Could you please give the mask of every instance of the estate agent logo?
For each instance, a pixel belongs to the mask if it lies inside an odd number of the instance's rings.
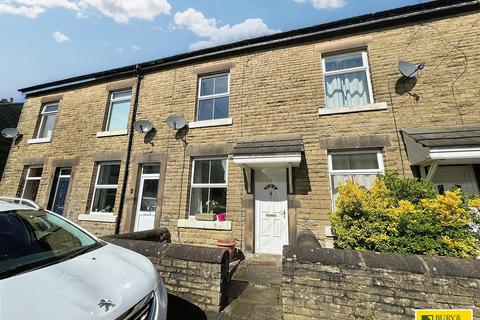
[[[415,310],[415,320],[473,320],[473,310],[444,310],[438,309],[440,310]]]

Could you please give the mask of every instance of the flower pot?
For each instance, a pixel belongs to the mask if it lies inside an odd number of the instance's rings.
[[[230,240],[224,239],[226,240],[217,240],[217,245],[218,247],[227,249],[229,253],[229,260],[232,261],[235,253],[235,247],[237,243],[236,240]]]
[[[212,213],[200,213],[195,215],[196,220],[205,221],[215,221],[216,219],[216,215]]]
[[[217,220],[220,221],[225,221],[225,213],[218,213],[217,216]]]

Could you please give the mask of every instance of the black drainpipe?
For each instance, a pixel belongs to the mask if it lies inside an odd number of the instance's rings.
[[[136,115],[138,107],[138,100],[141,81],[143,78],[141,67],[138,65],[136,65],[135,69],[137,76],[134,101],[133,106],[132,118],[130,124],[128,139],[126,158],[125,163],[123,180],[120,198],[119,208],[116,222],[115,227],[115,234],[119,234],[123,211],[127,186],[131,153],[134,131],[133,123],[136,121]]]

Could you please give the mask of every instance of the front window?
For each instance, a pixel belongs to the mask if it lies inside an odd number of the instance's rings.
[[[383,161],[382,155],[380,151],[372,151],[345,152],[331,153],[328,156],[332,195],[332,206],[335,211],[335,203],[339,196],[339,186],[345,184],[348,180],[352,181],[365,188],[370,188],[378,175],[384,172]]]
[[[373,103],[373,97],[369,72],[367,54],[364,50],[360,52],[356,52],[338,55],[328,56],[323,59],[324,80],[326,107],[331,108],[349,106],[359,106]]]
[[[43,210],[14,210],[0,212],[0,279],[8,278],[16,274],[31,271],[70,259],[100,246],[94,239],[62,218]]]
[[[43,171],[43,167],[28,167],[23,188],[21,198],[28,199],[34,201],[36,200],[36,198],[41,179],[41,178]]]
[[[222,74],[199,77],[198,103],[197,110],[197,121],[210,120],[228,118],[229,116],[229,73]]]
[[[41,114],[41,119],[39,128],[37,138],[50,138],[52,135],[58,110],[58,103],[53,103],[55,104],[48,104],[43,106]]]
[[[227,182],[227,159],[223,158],[224,159],[195,159],[193,162],[193,168],[191,185],[190,204],[190,215],[194,215],[200,213],[208,213],[212,211],[215,213],[226,212]]]
[[[109,111],[106,128],[106,131],[111,131],[127,129],[129,112],[130,108],[131,90],[126,90],[128,91],[113,92],[110,94],[110,98]]]
[[[114,211],[115,200],[118,187],[118,183],[120,168],[120,163],[102,163],[98,165],[97,174],[95,182],[94,192],[91,210],[91,212],[96,213],[110,213]]]

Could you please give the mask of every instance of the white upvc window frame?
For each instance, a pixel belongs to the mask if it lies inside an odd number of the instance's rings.
[[[228,156],[216,156],[214,157],[202,157],[194,158],[192,162],[192,171],[190,185],[189,205],[188,210],[188,218],[194,218],[194,215],[190,214],[191,210],[193,189],[212,188],[226,188],[228,193]],[[210,160],[226,160],[225,173],[225,183],[194,183],[195,165],[195,161],[207,161]],[[211,164],[210,162],[209,173],[209,179],[211,175]],[[226,207],[226,202],[225,205]]]
[[[208,121],[214,121],[222,119],[229,119],[230,115],[230,98],[229,97],[228,111],[228,117],[224,118],[215,119],[215,118],[204,120],[200,120],[198,119],[200,103],[201,101],[211,99],[226,97],[230,96],[230,72],[220,72],[222,73],[217,73],[206,75],[202,75],[198,77],[198,82],[197,105],[196,116],[195,118],[197,122]],[[202,96],[201,93],[202,79],[214,78],[217,77],[224,76],[227,75],[227,92],[225,93],[208,95]],[[213,117],[215,113],[215,108],[213,108]]]
[[[104,131],[107,132],[118,132],[122,131],[127,130],[128,126],[128,119],[130,112],[131,105],[132,89],[124,89],[126,90],[110,91],[109,94],[109,105],[107,119]],[[112,110],[113,103],[120,102],[125,102],[128,101],[130,105],[129,106],[129,110],[128,114],[127,119],[126,129],[114,130],[110,130],[110,121]],[[114,99],[113,96],[116,94],[124,93],[125,92],[130,92],[130,94],[128,97],[118,98]]]
[[[334,54],[322,56],[323,80],[324,86],[325,108],[335,108],[337,107],[327,107],[327,88],[326,78],[327,76],[344,74],[353,72],[364,71],[366,72],[367,81],[368,86],[369,100],[370,102],[365,105],[375,104],[373,94],[373,90],[371,78],[370,74],[368,58],[368,54],[367,50],[356,50],[345,53]],[[326,71],[326,67],[325,63],[326,59],[334,57],[344,57],[354,55],[359,53],[363,54],[362,56],[363,67],[358,67],[338,70],[332,71]],[[338,108],[349,107],[353,107],[348,105],[338,107]],[[355,107],[362,107],[360,106],[352,106]]]
[[[43,174],[43,166],[39,165],[35,166],[29,166],[26,173],[25,179],[22,190],[21,198],[23,199],[24,197],[25,191],[28,181],[41,181],[41,178]],[[32,169],[39,169],[37,168],[42,168],[42,174],[38,177],[30,177],[31,168]],[[34,201],[36,200],[31,200]],[[38,193],[38,190],[37,191]]]
[[[121,161],[109,161],[107,162],[99,162],[97,165],[97,169],[95,181],[94,185],[94,189],[91,200],[90,210],[90,214],[97,215],[114,215],[114,212],[109,212],[93,211],[93,205],[95,200],[95,196],[97,192],[97,189],[116,189],[116,192],[118,192],[118,184],[120,181],[120,170],[117,184],[101,185],[98,184],[98,180],[100,171],[102,166],[115,165],[119,165],[121,170]]]
[[[50,141],[51,138],[53,134],[53,132],[54,126],[52,129],[51,133],[45,137],[40,136],[44,128],[45,122],[45,118],[49,116],[55,115],[55,118],[54,127],[56,123],[56,119],[58,115],[59,106],[59,102],[53,102],[51,103],[47,103],[42,106],[42,110],[40,114],[41,118],[36,137],[36,139],[41,140],[46,140]],[[47,108],[52,106],[56,106],[57,107],[56,111],[46,111]]]
[[[333,151],[328,153],[329,184],[330,188],[331,202],[332,211],[335,209],[335,204],[333,200],[333,176],[344,175],[360,175],[383,174],[385,171],[383,158],[383,154],[381,149],[372,148],[372,149],[357,150],[345,151]],[[333,162],[332,155],[359,154],[374,154],[375,152],[377,157],[378,169],[363,169],[341,170],[333,170]]]

